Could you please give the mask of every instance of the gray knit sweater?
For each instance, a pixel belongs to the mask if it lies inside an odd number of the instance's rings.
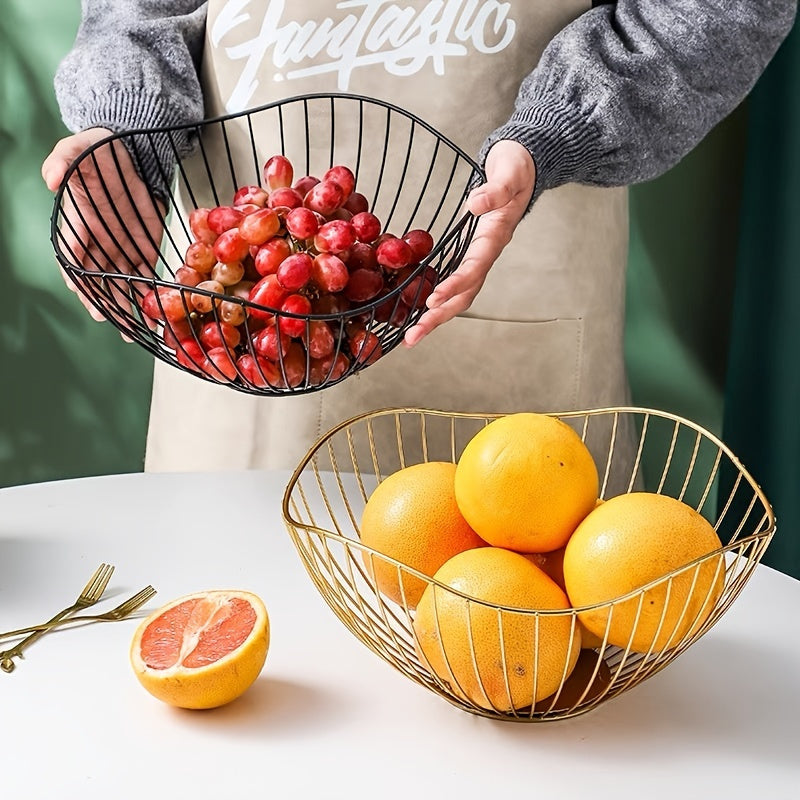
[[[511,120],[489,135],[480,156],[498,139],[516,139],[528,148],[537,167],[536,193],[570,182],[607,186],[627,185],[654,178],[674,165],[744,99],[791,28],[797,11],[797,0],[620,0],[591,9],[565,28],[551,41],[535,69],[522,84]],[[192,0],[82,0],[83,16],[74,47],[59,66],[54,82],[65,125],[74,131],[100,125],[114,131],[200,121],[203,116],[203,100],[197,69],[203,47],[206,3]],[[179,140],[179,150],[188,154],[192,142]]]

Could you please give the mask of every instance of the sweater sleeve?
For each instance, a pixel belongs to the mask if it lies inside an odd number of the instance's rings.
[[[595,7],[564,28],[549,44],[533,72],[522,82],[511,119],[488,137],[480,153],[483,160],[490,146],[500,139],[515,139],[529,150],[538,169],[533,201],[545,190],[570,182],[604,186],[628,185],[652,179],[670,169],[745,98],[791,28],[798,5],[794,0],[621,0],[615,4]]]
[[[54,80],[57,99],[65,125],[74,132],[92,127],[104,127],[116,132],[197,122],[203,118],[203,97],[198,74],[205,33],[206,3],[200,0],[83,0],[81,21],[74,45],[58,67]],[[175,164],[175,153],[181,158],[192,149],[191,138],[183,131],[170,136],[156,135],[152,137],[152,147],[139,147],[134,159],[144,179],[155,189],[164,192],[162,174],[171,174]]]

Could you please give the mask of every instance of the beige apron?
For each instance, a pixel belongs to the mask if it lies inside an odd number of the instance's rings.
[[[569,185],[544,193],[490,273],[480,294],[468,312],[439,328],[412,351],[400,346],[359,374],[330,389],[292,397],[258,398],[206,382],[156,361],[145,469],[155,471],[294,467],[316,438],[346,417],[375,408],[409,405],[460,411],[507,412],[522,410],[556,411],[624,404],[629,400],[622,347],[627,246],[627,191]],[[591,7],[587,0],[377,0],[210,0],[203,70],[207,116],[242,110],[306,92],[344,91],[387,100],[425,119],[467,152],[476,155],[485,136],[508,119],[521,81],[533,68],[545,45],[564,25]]]

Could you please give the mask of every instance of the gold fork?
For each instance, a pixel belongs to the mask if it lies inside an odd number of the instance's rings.
[[[101,564],[94,573],[74,603],[61,611],[49,620],[47,624],[56,622],[72,614],[76,611],[92,606],[100,599],[108,584],[114,569],[113,565]],[[0,669],[8,673],[12,672],[16,665],[12,658],[16,657],[24,658],[22,651],[44,634],[45,630],[36,630],[11,648],[0,652]]]
[[[147,586],[136,594],[132,596],[116,607],[102,614],[73,616],[36,625],[0,633],[0,639],[12,638],[18,636],[37,631],[48,631],[67,624],[82,622],[97,622],[122,620],[130,615],[156,594],[156,590],[151,586]]]

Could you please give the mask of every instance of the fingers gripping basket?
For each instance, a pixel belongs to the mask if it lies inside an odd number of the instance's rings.
[[[73,163],[56,197],[51,234],[57,258],[71,282],[106,319],[156,357],[205,380],[251,394],[280,395],[317,391],[358,372],[395,347],[423,312],[429,291],[457,268],[472,237],[477,220],[462,207],[468,190],[483,177],[477,165],[459,148],[418,117],[388,103],[355,95],[323,94],[291,98],[242,113],[208,120],[196,125],[125,132],[95,144]],[[331,167],[343,165],[354,173],[355,188],[382,226],[380,233],[403,239],[410,231],[430,233],[433,250],[418,251],[403,268],[376,266],[362,250],[357,262],[351,250],[335,251],[347,265],[347,287],[333,293],[313,278],[294,292],[304,299],[286,305],[284,294],[251,291],[274,267],[260,267],[255,244],[233,261],[244,272],[236,282],[237,270],[213,271],[198,284],[184,266],[202,260],[188,250],[199,237],[191,222],[192,210],[236,205],[237,191],[248,188],[244,202],[250,214],[257,190],[270,188],[263,168],[272,155],[284,155],[292,164],[295,183],[302,177],[321,178]],[[286,240],[292,252],[317,256],[318,241],[287,232],[286,215],[291,209],[276,203],[281,226],[275,236]],[[372,274],[355,289],[354,272],[366,259]],[[130,159],[147,184],[129,180]],[[266,328],[280,331],[280,344],[269,344]],[[354,205],[330,212],[337,218],[357,212]],[[225,352],[209,359],[208,349],[224,344]],[[196,146],[191,157],[180,158],[192,141]]]
[[[284,495],[282,517],[312,582],[341,622],[367,647],[407,677],[460,708],[490,718],[529,722],[561,719],[581,714],[623,693],[667,666],[718,621],[743,589],[775,531],[775,518],[764,494],[729,449],[713,435],[683,418],[651,410],[621,408],[557,414],[580,433],[594,455],[601,480],[601,496],[644,488],[681,499],[713,522],[724,547],[626,596],[590,608],[614,614],[615,609],[641,607],[646,591],[658,587],[670,592],[680,581],[698,583],[698,575],[714,570],[717,591],[705,601],[711,612],[696,623],[683,626],[688,632],[662,652],[640,652],[608,644],[606,636],[592,649],[582,650],[571,680],[563,680],[556,693],[527,707],[516,707],[510,693],[493,702],[487,693],[475,703],[458,682],[480,686],[487,681],[487,670],[477,667],[477,641],[471,642],[473,675],[449,670],[433,671],[415,643],[414,612],[406,603],[389,600],[380,593],[368,564],[390,564],[400,585],[410,575],[433,587],[437,607],[457,598],[466,621],[491,616],[498,656],[497,670],[507,670],[505,633],[524,622],[530,633],[530,662],[522,670],[535,685],[539,634],[544,635],[546,618],[561,617],[574,631],[581,609],[553,612],[499,607],[472,599],[360,543],[359,522],[368,497],[381,481],[400,468],[424,461],[456,461],[468,440],[497,415],[458,414],[416,409],[387,409],[356,417],[331,430],[312,448],[292,476]],[[498,677],[495,686],[510,686],[509,674]],[[620,444],[632,430],[633,449]]]

